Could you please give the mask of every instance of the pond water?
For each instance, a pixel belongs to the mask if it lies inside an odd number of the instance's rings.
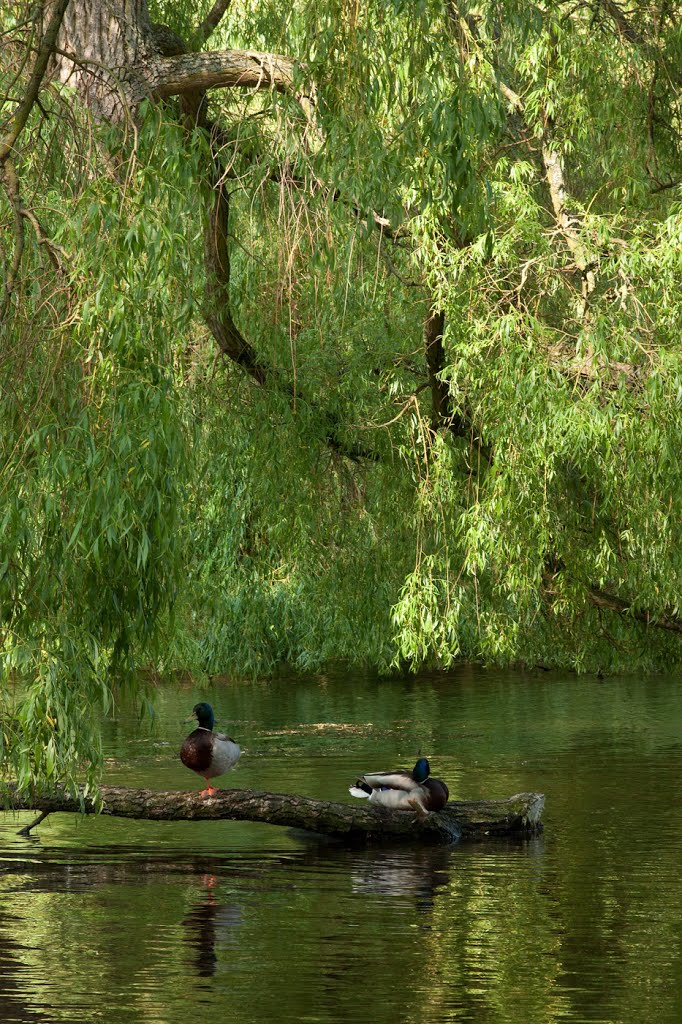
[[[253,684],[170,682],[157,689],[153,724],[123,712],[107,727],[107,782],[165,789],[201,788],[176,757],[194,701],[210,699],[224,728],[243,744],[242,761],[220,784],[351,801],[346,788],[359,772],[411,765],[420,749],[457,798],[500,798],[525,790],[543,791],[547,798],[544,835],[530,840],[462,844],[452,847],[350,849],[272,826],[230,822],[150,823],[53,815],[27,840],[14,834],[33,815],[0,815],[0,1022],[165,1023],[210,1021],[423,1024],[469,1021],[479,1024],[597,1024],[678,1024],[682,1019],[682,822],[678,783],[682,772],[682,687],[672,678],[608,680],[462,669],[452,675],[389,681],[341,675]]]

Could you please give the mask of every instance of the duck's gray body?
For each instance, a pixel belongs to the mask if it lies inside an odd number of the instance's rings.
[[[180,758],[185,765],[207,780],[219,777],[224,774],[238,762],[241,752],[239,745],[229,737],[224,734],[214,732],[206,727],[198,727],[185,739],[180,752]]]
[[[236,742],[226,735],[221,733],[213,733],[213,755],[210,770],[211,774],[204,777],[215,778],[225,773],[233,767],[238,761],[241,755],[241,748]]]
[[[201,726],[188,734],[180,749],[180,759],[181,763],[206,779],[218,777],[236,765],[242,755],[240,745],[221,732],[214,732]]]

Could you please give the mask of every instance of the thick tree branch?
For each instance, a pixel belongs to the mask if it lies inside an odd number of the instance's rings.
[[[0,296],[0,321],[4,319],[14,290],[22,259],[25,241],[23,228],[22,205],[14,162],[7,157],[0,167],[2,171],[2,178],[13,215],[14,241],[14,251],[11,263],[6,271]]]
[[[648,626],[652,626],[682,635],[682,618],[674,614],[668,613],[659,613],[648,610],[634,609],[633,603],[595,587],[590,587],[588,591],[589,600],[598,608],[615,612],[622,615],[626,615]]]
[[[446,422],[450,420],[450,403],[449,388],[447,382],[442,379],[440,375],[445,367],[445,357],[443,339],[445,316],[444,312],[431,305],[424,323],[424,344],[426,361],[432,400],[431,428],[435,432]]]
[[[228,243],[229,194],[215,167],[213,187],[215,199],[205,234],[206,283],[204,313],[208,325],[222,352],[239,365],[259,384],[265,384],[270,375],[266,366],[260,362],[253,347],[246,341],[234,322],[229,302],[230,266]]]
[[[575,264],[581,275],[582,308],[581,315],[585,313],[589,297],[596,285],[594,262],[590,257],[576,227],[576,218],[569,214],[567,208],[567,190],[560,155],[552,145],[548,143],[542,145],[542,160],[556,222],[574,259]]]
[[[191,126],[197,124],[206,132],[210,143],[212,164],[210,174],[213,202],[205,234],[206,283],[204,309],[204,317],[222,353],[242,368],[259,385],[273,385],[279,390],[293,397],[294,390],[278,371],[262,360],[235,324],[230,306],[229,199],[220,151],[221,132],[206,118],[202,92],[198,92],[184,98]],[[323,425],[325,442],[335,452],[354,461],[365,459],[376,461],[378,457],[376,453],[355,443],[348,444],[339,437],[339,424],[335,417],[321,410],[315,412]],[[297,397],[315,408],[313,404],[298,390]]]
[[[593,263],[577,228],[577,218],[568,212],[568,194],[560,155],[549,139],[551,127],[551,118],[546,117],[545,139],[541,152],[543,173],[548,187],[556,224],[573,258],[581,277],[582,306],[581,315],[585,313],[589,297],[595,287],[596,282]],[[487,57],[495,70],[497,87],[514,111],[525,121],[526,113],[523,98],[499,78],[494,61]],[[466,25],[472,40],[484,54],[484,46],[475,19],[470,16],[459,16],[458,6],[454,0],[449,0],[449,9],[453,25],[461,17]],[[533,125],[527,124],[532,133]]]
[[[461,837],[482,838],[490,835],[529,834],[540,830],[544,795],[527,793],[499,801],[449,802],[441,813],[432,813],[421,819],[410,813],[375,807],[364,801],[347,804],[312,799],[307,797],[247,790],[222,790],[214,797],[202,798],[195,792],[161,792],[102,786],[103,813],[112,816],[158,821],[246,820],[302,829],[335,837],[348,842],[362,842],[388,840],[452,843]],[[95,813],[96,809],[90,797],[75,799],[59,791],[41,795],[18,792],[16,786],[9,785],[6,807],[13,810],[34,810],[42,812]]]
[[[154,48],[165,57],[169,57],[181,55],[187,53],[189,48],[183,38],[168,26],[161,23],[152,23],[151,28],[151,37]]]
[[[471,439],[487,462],[491,462],[492,454],[474,427],[470,411],[465,408],[462,414],[453,412],[448,382],[441,377],[446,365],[446,359],[443,338],[445,323],[445,314],[432,300],[423,327],[424,346],[428,377],[432,400],[431,428],[435,432],[442,427],[447,427],[454,437]]]
[[[214,88],[239,87],[254,89],[271,89],[283,93],[291,91],[293,85],[294,63],[291,59],[280,55],[247,50],[231,50],[203,53],[188,53],[177,56],[152,58],[138,62],[136,69],[153,98],[166,98]]]

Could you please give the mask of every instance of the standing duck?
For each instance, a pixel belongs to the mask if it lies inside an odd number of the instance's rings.
[[[421,757],[417,761],[412,771],[399,770],[392,772],[365,774],[357,780],[354,786],[349,787],[350,794],[359,798],[367,798],[372,802],[388,808],[416,811],[420,816],[425,816],[432,811],[440,811],[448,801],[449,793],[447,785],[440,779],[430,778],[430,766],[427,758]]]
[[[210,785],[210,779],[223,775],[236,764],[240,757],[241,751],[239,745],[229,737],[221,733],[213,732],[215,718],[212,706],[204,701],[194,706],[192,714],[197,720],[198,726],[185,740],[181,748],[180,757],[184,765],[203,777],[207,782],[207,788],[199,793],[200,796],[211,796],[219,791]]]

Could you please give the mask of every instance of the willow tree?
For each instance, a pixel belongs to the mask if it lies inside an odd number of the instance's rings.
[[[680,76],[682,41],[676,5],[433,0],[379,2],[220,0],[210,6],[125,0],[53,0],[44,4],[10,3],[1,14],[3,114],[0,143],[2,260],[0,643],[3,651],[3,750],[25,784],[35,776],[76,778],[84,759],[98,772],[99,726],[121,679],[136,687],[139,665],[173,660],[209,670],[261,671],[283,660],[306,668],[336,657],[374,666],[450,664],[459,657],[589,668],[669,665],[679,654],[680,401]]]

